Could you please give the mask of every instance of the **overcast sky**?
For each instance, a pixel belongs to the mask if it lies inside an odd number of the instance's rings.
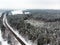
[[[0,10],[1,8],[4,9],[60,9],[60,0],[0,0]]]

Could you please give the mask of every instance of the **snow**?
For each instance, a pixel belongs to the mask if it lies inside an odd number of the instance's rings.
[[[15,10],[17,11],[12,11],[12,15],[17,14],[22,14],[24,13],[20,10]]]
[[[8,23],[6,19],[6,23],[8,26],[26,45],[33,45],[30,42],[28,43],[28,42],[26,42],[26,40],[20,35],[16,31],[14,31],[14,29]],[[30,43],[30,44],[29,43]]]
[[[2,37],[1,28],[0,30],[0,41],[2,44],[3,45],[9,45],[6,40],[5,42]]]
[[[30,14],[30,12],[25,12],[25,14]]]
[[[37,45],[35,44],[29,40],[28,39],[28,43],[25,39],[26,38],[24,38],[19,34],[15,31],[14,30],[8,23],[6,16],[6,13],[3,18],[3,23],[5,27],[7,25],[10,29],[10,30],[16,34],[18,38],[19,37],[26,45]],[[18,43],[18,45],[19,45],[19,44]]]
[[[43,21],[39,21],[31,19],[29,20],[25,20],[26,23],[29,23],[34,26],[39,27],[43,27],[44,26],[44,22]]]

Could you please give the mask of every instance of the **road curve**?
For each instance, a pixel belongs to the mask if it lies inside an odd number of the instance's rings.
[[[14,30],[8,23],[6,16],[6,12],[3,17],[3,25],[10,30],[15,37],[20,43],[22,45],[30,45],[32,44],[28,44],[22,36],[15,31]]]

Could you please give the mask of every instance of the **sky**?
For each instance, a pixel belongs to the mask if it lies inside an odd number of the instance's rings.
[[[0,0],[0,9],[60,9],[60,0]]]

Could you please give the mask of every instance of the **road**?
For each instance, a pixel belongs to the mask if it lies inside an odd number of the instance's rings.
[[[20,43],[22,45],[33,45],[33,44],[29,42],[25,42],[27,41],[19,34],[15,31],[14,30],[8,23],[6,16],[6,12],[3,17],[3,25],[10,30],[15,37]]]

